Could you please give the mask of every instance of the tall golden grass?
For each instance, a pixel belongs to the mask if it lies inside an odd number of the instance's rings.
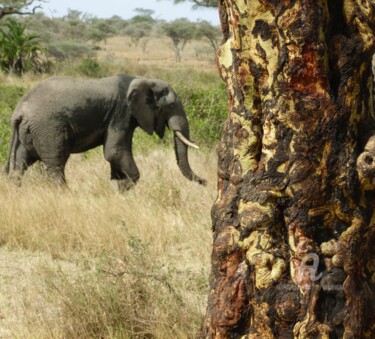
[[[178,170],[172,148],[159,147],[144,154],[137,154],[136,160],[141,172],[141,179],[133,189],[123,194],[116,193],[112,188],[109,179],[109,166],[98,151],[92,153],[89,157],[78,155],[72,156],[67,165],[66,172],[69,189],[58,188],[45,179],[42,166],[35,166],[26,172],[21,187],[17,186],[5,176],[0,176],[0,207],[0,242],[9,251],[25,251],[45,254],[53,259],[46,264],[36,268],[38,276],[46,287],[43,291],[35,290],[35,299],[42,299],[45,304],[45,309],[28,301],[29,307],[23,307],[23,322],[12,322],[14,328],[5,327],[11,336],[40,337],[130,337],[181,338],[193,337],[198,330],[207,291],[211,237],[210,209],[215,197],[215,157],[213,153],[190,152],[191,165],[198,174],[208,179],[208,187],[202,187],[185,179]],[[75,265],[62,268],[61,262]]]

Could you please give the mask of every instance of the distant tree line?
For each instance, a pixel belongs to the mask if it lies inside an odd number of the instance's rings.
[[[128,36],[134,48],[141,48],[146,53],[147,43],[151,38],[165,36],[170,38],[176,61],[181,61],[183,49],[190,40],[203,40],[207,42],[207,46],[216,49],[221,39],[221,32],[219,27],[215,26],[204,20],[192,22],[185,18],[179,19],[169,22],[155,18],[153,10],[139,8],[135,9],[135,16],[130,19],[126,20],[116,15],[106,19],[99,18],[77,10],[69,9],[65,16],[52,18],[37,10],[44,1],[26,0],[4,0],[0,5],[0,70],[7,72],[22,73],[30,70],[42,72],[48,63],[94,56],[100,42],[105,42],[113,36]],[[47,63],[43,64],[41,54],[46,56]]]

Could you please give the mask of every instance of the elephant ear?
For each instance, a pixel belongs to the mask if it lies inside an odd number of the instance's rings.
[[[152,85],[148,79],[138,78],[140,79],[135,79],[131,82],[127,93],[127,97],[128,105],[130,110],[130,114],[136,119],[140,127],[149,134],[152,135],[154,131],[155,121],[158,110]]]

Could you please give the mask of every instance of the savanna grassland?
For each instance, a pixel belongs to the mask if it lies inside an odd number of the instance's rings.
[[[113,37],[101,43],[94,66],[95,77],[122,73],[160,78],[170,82],[185,105],[191,129],[191,138],[201,146],[201,150],[190,150],[189,155],[192,168],[200,176],[208,180],[208,185],[203,187],[187,180],[180,173],[176,163],[170,133],[162,141],[137,130],[134,142],[135,159],[141,173],[141,179],[133,189],[123,194],[116,193],[109,182],[109,166],[103,158],[101,148],[82,154],[72,156],[68,162],[66,173],[69,189],[62,189],[50,184],[45,178],[43,165],[37,164],[26,173],[20,188],[4,175],[0,174],[0,338],[193,338],[198,333],[207,297],[212,237],[210,210],[216,195],[216,157],[215,148],[226,113],[227,102],[225,89],[216,71],[213,53],[196,54],[201,42],[187,43],[181,63],[175,62],[173,53],[166,38],[150,38],[146,51],[130,46],[127,37]],[[0,74],[0,164],[3,165],[9,138],[9,118],[17,101],[31,86],[49,76],[59,74],[84,77],[83,69],[93,66],[80,60],[61,64],[48,74],[26,74],[21,77]]]

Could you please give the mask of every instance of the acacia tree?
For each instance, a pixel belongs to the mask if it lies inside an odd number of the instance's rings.
[[[36,9],[40,8],[40,5],[35,5],[40,3],[44,1],[42,0],[2,0],[0,4],[0,19],[7,15],[17,14],[18,15],[27,15],[34,14],[36,10]]]
[[[87,37],[95,42],[105,41],[104,42],[106,45],[108,38],[115,35],[116,33],[115,29],[111,26],[107,19],[100,19],[94,18],[96,19],[91,20],[89,27]]]
[[[166,35],[172,40],[173,46],[175,52],[176,62],[181,62],[181,53],[188,42],[194,38],[196,29],[196,26],[186,18],[181,18],[175,20],[171,22],[165,23],[160,27]]]
[[[205,20],[202,20],[197,23],[196,29],[195,38],[200,39],[202,39],[208,42],[215,52],[219,46],[219,42],[220,42],[222,37],[220,29],[218,26],[214,26],[209,23],[209,22]]]
[[[214,236],[209,299],[201,336],[208,338],[347,338],[375,338],[375,332],[375,185],[375,133],[373,103],[373,76],[371,70],[371,60],[375,47],[375,2],[370,0],[327,0],[249,1],[219,0],[219,8],[225,42],[218,51],[219,70],[228,87],[230,111],[218,151],[218,196],[212,210]]]
[[[152,26],[150,23],[146,22],[136,22],[136,23],[129,25],[124,29],[123,33],[128,36],[130,37],[132,44],[136,47],[138,46],[141,41],[141,43],[142,49],[144,53],[146,52],[146,48],[148,40],[152,31]]]
[[[88,34],[88,27],[85,22],[85,18],[87,17],[87,14],[81,11],[75,10],[69,8],[67,15],[63,16],[63,21],[65,24],[65,33],[68,38],[75,40],[86,40],[92,37]]]
[[[128,22],[128,26],[123,30],[123,33],[131,38],[132,44],[136,47],[141,43],[143,53],[147,52],[146,51],[147,44],[152,33],[154,24],[157,22],[153,17],[155,12],[153,10],[140,8],[136,8],[134,11],[136,12],[136,16],[132,17]]]

